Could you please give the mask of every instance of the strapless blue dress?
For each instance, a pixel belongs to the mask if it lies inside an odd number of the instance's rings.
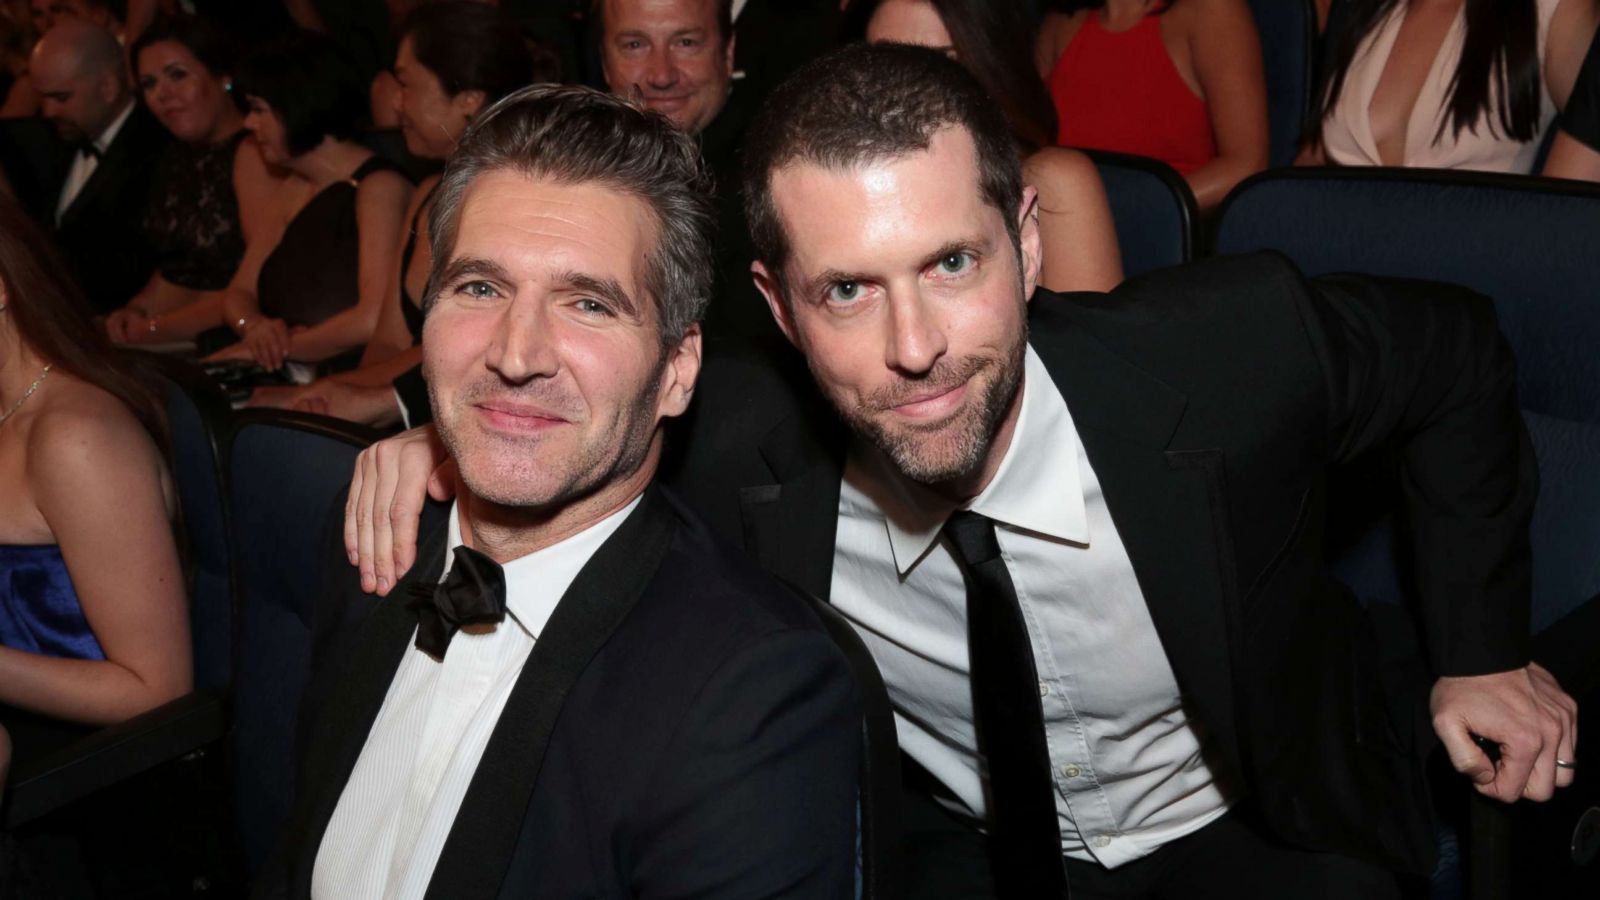
[[[0,645],[55,657],[102,660],[106,657],[85,618],[58,545],[0,545]]]

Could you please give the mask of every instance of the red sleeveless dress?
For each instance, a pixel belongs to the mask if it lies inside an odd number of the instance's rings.
[[[1110,150],[1160,159],[1184,174],[1214,159],[1217,151],[1206,104],[1185,83],[1163,44],[1159,15],[1148,15],[1127,31],[1111,32],[1102,27],[1098,14],[1090,13],[1055,65],[1047,80],[1060,120],[1058,142],[1065,146]]]

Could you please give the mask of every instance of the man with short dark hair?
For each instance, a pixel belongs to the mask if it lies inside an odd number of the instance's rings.
[[[668,478],[716,525],[772,571],[829,602],[854,623],[885,677],[909,769],[906,817],[911,897],[1066,897],[1178,898],[1398,897],[1391,869],[1428,873],[1435,850],[1422,766],[1421,716],[1429,716],[1453,763],[1490,797],[1544,799],[1573,780],[1576,705],[1528,655],[1528,520],[1537,486],[1534,462],[1516,407],[1512,359],[1485,300],[1457,289],[1346,278],[1309,282],[1273,255],[1215,260],[1134,279],[1108,296],[1035,292],[1040,258],[1035,191],[1024,183],[1003,116],[960,65],[924,48],[850,47],[801,70],[771,97],[746,142],[746,194],[760,288],[821,394],[763,353],[712,360]],[[1322,567],[1327,469],[1377,446],[1402,457],[1433,679],[1384,680],[1363,609]],[[433,462],[416,436],[362,462],[363,480],[383,487],[347,529],[371,584],[373,556],[406,544],[423,480]],[[1474,746],[1473,733],[1500,745],[1498,764]]]
[[[408,603],[383,604],[339,638],[311,692],[315,721],[285,856],[261,886],[261,896],[329,897],[847,896],[852,884],[860,706],[851,674],[804,599],[716,540],[654,480],[665,421],[687,408],[700,364],[699,316],[710,288],[709,204],[694,143],[660,117],[585,88],[539,86],[520,91],[488,110],[463,140],[441,182],[429,223],[437,251],[425,302],[424,359],[438,430],[460,476],[449,520],[431,524],[420,564],[403,586]]]
[[[147,281],[156,261],[142,233],[154,163],[168,142],[167,134],[135,100],[120,45],[104,27],[74,18],[65,18],[43,36],[33,50],[30,71],[41,100],[41,114],[76,150],[55,191],[48,194],[53,203],[37,213],[54,228],[59,243],[93,306],[103,312],[122,307]]]

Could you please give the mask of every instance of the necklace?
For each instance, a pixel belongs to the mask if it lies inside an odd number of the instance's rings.
[[[46,365],[39,376],[12,407],[3,414],[0,414],[0,425],[8,420],[26,401],[39,387],[45,379],[51,369],[51,365]]]

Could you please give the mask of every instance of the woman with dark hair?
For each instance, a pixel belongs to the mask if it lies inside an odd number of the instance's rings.
[[[208,359],[253,361],[266,370],[278,370],[286,360],[320,363],[364,346],[376,326],[398,246],[412,187],[396,167],[350,139],[360,118],[360,84],[331,41],[299,34],[247,57],[236,70],[235,88],[244,94],[249,111],[245,121],[268,165],[286,169],[292,176],[278,195],[266,227],[247,238],[245,262],[224,296],[224,322],[243,339]]]
[[[1056,117],[1052,102],[1037,74],[1027,65],[1028,28],[1020,7],[1014,3],[985,0],[858,0],[849,7],[847,23],[851,34],[876,42],[916,44],[942,50],[967,68],[1006,114],[1022,156],[1025,181],[1039,192],[1039,224],[1044,253],[1040,284],[1054,291],[1109,291],[1123,279],[1114,227],[1104,191],[1093,162],[1079,152],[1055,147]]]
[[[163,458],[164,427],[156,390],[135,367],[113,352],[44,236],[14,200],[0,196],[0,722],[9,730],[19,758],[46,751],[93,727],[122,721],[188,692],[192,682],[185,581],[174,536],[175,490]]]
[[[1530,173],[1544,134],[1572,88],[1597,19],[1594,0],[1349,0],[1327,36],[1328,53],[1318,111],[1309,128],[1299,164],[1378,165]]]
[[[1050,87],[1060,119],[1059,142],[1064,145],[1110,150],[1160,159],[1182,173],[1203,211],[1215,207],[1238,182],[1267,166],[1269,145],[1265,84],[1259,39],[1245,0],[1052,0],[1035,44],[1036,63]]]
[[[241,208],[254,214],[271,206],[271,198],[282,179],[270,172],[243,126],[242,106],[233,90],[231,71],[234,57],[229,39],[204,19],[186,17],[158,20],[146,29],[131,51],[141,96],[153,115],[177,139],[164,154],[153,177],[150,206],[144,220],[145,237],[157,253],[157,268],[146,285],[126,306],[107,317],[107,330],[114,342],[149,343],[187,339],[222,324],[222,294],[240,265],[246,240]]]
[[[470,121],[485,107],[535,79],[535,55],[505,15],[492,6],[467,0],[448,0],[421,6],[404,22],[393,72],[400,89],[395,99],[395,111],[409,151],[420,158],[443,160],[451,154]],[[295,388],[266,387],[255,390],[251,405],[294,407],[377,425],[391,424],[400,418],[390,383],[420,362],[421,301],[433,259],[426,224],[438,175],[432,175],[419,184],[405,221],[411,223],[402,236],[397,262],[375,331],[365,350],[359,368]]]

